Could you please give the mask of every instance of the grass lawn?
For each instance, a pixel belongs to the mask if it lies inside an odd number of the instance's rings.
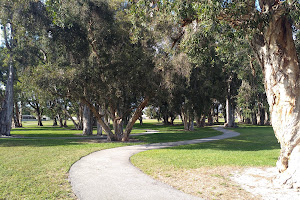
[[[210,172],[206,181],[204,176],[198,178],[203,180],[194,184],[201,184],[207,181],[213,177],[221,177],[222,180],[219,185],[213,186],[215,191],[222,184],[227,184],[228,181],[222,173],[222,169],[226,169],[228,171],[227,176],[235,169],[246,167],[264,167],[275,166],[275,164],[279,155],[280,147],[273,133],[272,127],[244,126],[233,130],[242,134],[240,136],[233,138],[214,142],[197,144],[174,147],[165,149],[153,150],[144,152],[134,155],[131,159],[132,163],[147,174],[173,185],[173,186],[188,192],[182,188],[185,183],[181,183],[181,186],[176,184],[190,175],[188,182],[193,182],[197,174]],[[225,195],[221,198],[212,191],[208,196],[203,195],[204,191],[210,191],[210,186],[203,186],[204,188],[199,188],[191,190],[190,193],[204,198],[210,196],[209,200],[213,198],[219,199],[230,199],[235,197],[230,197],[226,198]]]
[[[47,139],[47,137],[68,137],[77,136],[82,132],[77,130],[72,130],[72,125],[68,124],[70,128],[51,127],[51,121],[44,122],[44,127],[37,127],[35,122],[23,122],[24,128],[17,128],[12,131],[13,135],[32,137],[41,137],[41,139],[22,139],[0,138],[0,192],[0,199],[74,199],[68,179],[68,172],[71,165],[82,157],[94,151],[128,145],[136,144],[138,143],[101,143],[96,140],[55,139]],[[190,133],[183,131],[181,126],[168,126],[156,125],[158,121],[148,120],[142,125],[136,124],[133,133],[140,133],[147,129],[152,129],[159,130],[162,134],[155,134],[144,136],[136,136],[136,138],[142,140],[146,143],[184,140],[188,139],[208,137],[217,135],[221,133],[205,128]]]

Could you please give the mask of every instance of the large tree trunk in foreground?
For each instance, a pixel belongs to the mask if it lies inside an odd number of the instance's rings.
[[[265,86],[268,102],[270,106],[272,125],[276,136],[281,146],[281,150],[279,158],[277,162],[277,167],[281,173],[277,180],[280,183],[289,187],[300,188],[300,104],[300,93],[299,78],[300,74],[298,58],[297,58],[295,46],[292,36],[292,29],[287,16],[282,15],[285,10],[276,9],[269,22],[263,35],[257,35],[255,39],[252,43],[253,48],[255,51],[262,67],[265,79]]]
[[[4,101],[2,105],[2,109],[0,112],[0,135],[3,135],[10,136],[11,127],[12,125],[13,105],[13,92],[14,72],[14,68],[12,64],[12,62],[9,67],[8,78],[6,86],[5,97]]]

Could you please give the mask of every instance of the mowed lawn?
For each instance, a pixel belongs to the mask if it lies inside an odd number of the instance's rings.
[[[165,149],[153,150],[144,152],[137,154],[132,157],[132,162],[139,167],[142,167],[147,173],[151,173],[153,165],[159,168],[167,168],[171,166],[177,168],[196,168],[200,166],[274,166],[279,155],[280,147],[273,133],[272,127],[246,126],[241,128],[231,129],[240,133],[240,136],[228,139],[213,142],[189,145],[174,147]]]
[[[236,170],[241,170],[248,167],[274,167],[280,152],[280,147],[274,135],[272,127],[268,126],[243,126],[231,130],[241,133],[240,136],[228,139],[212,142],[181,146],[163,149],[146,151],[135,155],[130,158],[133,164],[147,174],[171,185],[176,188],[188,193],[207,199],[255,199],[248,193],[244,191],[235,183],[229,180]]]
[[[71,124],[68,128],[51,127],[51,122],[44,122],[45,127],[37,127],[35,122],[24,122],[24,128],[13,129],[12,134],[18,136],[35,137],[30,139],[20,138],[0,138],[0,192],[0,199],[75,199],[71,191],[71,187],[68,181],[68,172],[72,164],[84,156],[92,152],[104,149],[128,145],[139,144],[137,143],[121,143],[115,142],[111,143],[101,142],[97,139],[91,140],[87,140],[82,136],[83,139],[63,139],[63,137],[79,137],[82,131],[74,130]],[[178,125],[172,126],[167,126],[157,125],[157,121],[151,119],[142,125],[136,124],[132,134],[144,132],[147,129],[159,130],[160,133],[143,136],[136,136],[133,138],[141,140],[146,143],[174,141],[209,137],[221,134],[208,128],[201,129],[191,132],[182,131],[183,127]],[[54,136],[58,139],[53,139]]]

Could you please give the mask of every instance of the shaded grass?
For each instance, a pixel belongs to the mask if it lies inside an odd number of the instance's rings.
[[[279,155],[280,148],[274,135],[272,127],[241,127],[233,130],[242,134],[237,137],[213,142],[189,145],[175,147],[164,149],[147,151],[134,155],[131,159],[134,165],[141,169],[148,174],[153,175],[153,172],[158,170],[162,171],[166,171],[172,168],[181,169],[193,169],[201,167],[232,166],[274,166]]]

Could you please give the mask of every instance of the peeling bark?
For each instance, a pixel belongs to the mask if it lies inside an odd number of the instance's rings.
[[[13,106],[13,92],[14,72],[14,68],[12,64],[12,61],[10,61],[11,63],[9,67],[8,78],[6,86],[5,97],[5,98],[2,104],[2,109],[0,112],[0,135],[4,135],[8,136],[12,135],[10,133],[12,124]]]
[[[281,146],[281,151],[277,163],[277,168],[281,173],[278,179],[277,179],[280,184],[284,184],[289,187],[300,188],[300,154],[299,150],[300,136],[300,89],[299,78],[300,74],[298,57],[297,56],[294,42],[292,36],[292,28],[287,16],[283,15],[285,8],[278,8],[273,12],[269,22],[263,33],[256,35],[255,39],[252,41],[252,45],[263,71],[265,79],[265,86],[268,102],[270,107],[271,119],[272,125],[276,136]]]

